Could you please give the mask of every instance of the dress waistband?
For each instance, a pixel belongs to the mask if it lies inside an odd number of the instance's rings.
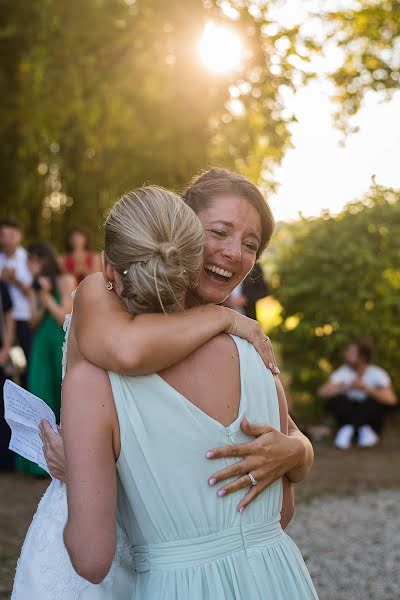
[[[264,547],[279,542],[285,534],[280,526],[279,519],[264,523],[259,523],[226,529],[210,535],[158,544],[152,544],[133,547],[134,561],[134,567],[136,572],[140,573],[152,570],[160,571],[199,566],[242,551],[246,551],[250,548],[260,546]]]

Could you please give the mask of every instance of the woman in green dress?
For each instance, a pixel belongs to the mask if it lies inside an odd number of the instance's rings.
[[[62,347],[64,338],[63,325],[66,315],[72,310],[72,301],[71,294],[76,286],[75,278],[71,275],[62,273],[54,251],[47,242],[37,242],[28,247],[28,256],[29,266],[34,278],[31,297],[32,301],[33,326],[35,327],[34,337],[28,367],[28,390],[46,402],[55,413],[57,422],[59,422],[61,393],[61,377]],[[36,475],[46,475],[45,471],[34,463],[18,456],[16,463],[18,470]]]

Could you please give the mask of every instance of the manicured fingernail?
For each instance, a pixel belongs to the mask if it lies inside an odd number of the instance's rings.
[[[280,374],[280,369],[277,367],[275,367],[274,372],[276,374]]]
[[[219,490],[217,494],[219,495],[217,496],[221,496],[220,497],[225,495],[226,492],[225,489],[220,489],[222,490]]]
[[[244,510],[244,506],[241,506],[239,509],[239,513],[242,513]]]
[[[273,366],[271,362],[269,363],[268,364],[269,369],[272,369],[273,367]]]
[[[212,477],[214,478],[210,478],[209,481],[209,485],[212,486],[216,483],[216,478]]]
[[[208,451],[206,455],[207,458],[212,458],[214,456],[214,452],[210,451]]]

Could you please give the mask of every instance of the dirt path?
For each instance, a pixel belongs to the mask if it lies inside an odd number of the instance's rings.
[[[400,538],[397,534],[400,528],[400,488],[355,493],[350,496],[324,495],[311,501],[298,504],[295,517],[288,527],[287,533],[294,539],[301,551],[321,600],[399,600],[400,582]]]
[[[322,501],[325,495],[345,497],[357,493],[385,488],[390,489],[400,488],[400,436],[394,432],[377,448],[365,450],[353,449],[347,452],[340,452],[326,443],[316,446],[315,451],[316,456],[313,470],[308,480],[296,487],[296,502],[302,506],[318,496]],[[24,536],[38,502],[48,484],[48,480],[36,480],[17,474],[0,474],[0,600],[9,600],[16,563]]]
[[[327,442],[315,446],[315,462],[310,475],[306,481],[296,487],[296,499],[299,503],[326,493],[331,494],[345,495],[357,491],[400,487],[400,435],[399,431],[394,431],[385,437],[383,442],[377,447],[369,449],[359,449],[355,447],[348,451],[340,451]]]

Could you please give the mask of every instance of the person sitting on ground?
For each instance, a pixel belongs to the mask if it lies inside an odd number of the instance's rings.
[[[386,406],[394,406],[397,402],[397,398],[392,386],[390,377],[386,371],[375,365],[371,364],[373,349],[372,344],[366,339],[360,337],[353,340],[348,346],[344,354],[345,364],[340,367],[332,373],[328,381],[317,391],[320,396],[328,399],[328,408],[335,418],[339,429],[334,442],[337,448],[345,450],[350,447],[354,434],[357,433],[358,447],[371,447],[378,443],[380,434],[383,428],[383,423]]]

